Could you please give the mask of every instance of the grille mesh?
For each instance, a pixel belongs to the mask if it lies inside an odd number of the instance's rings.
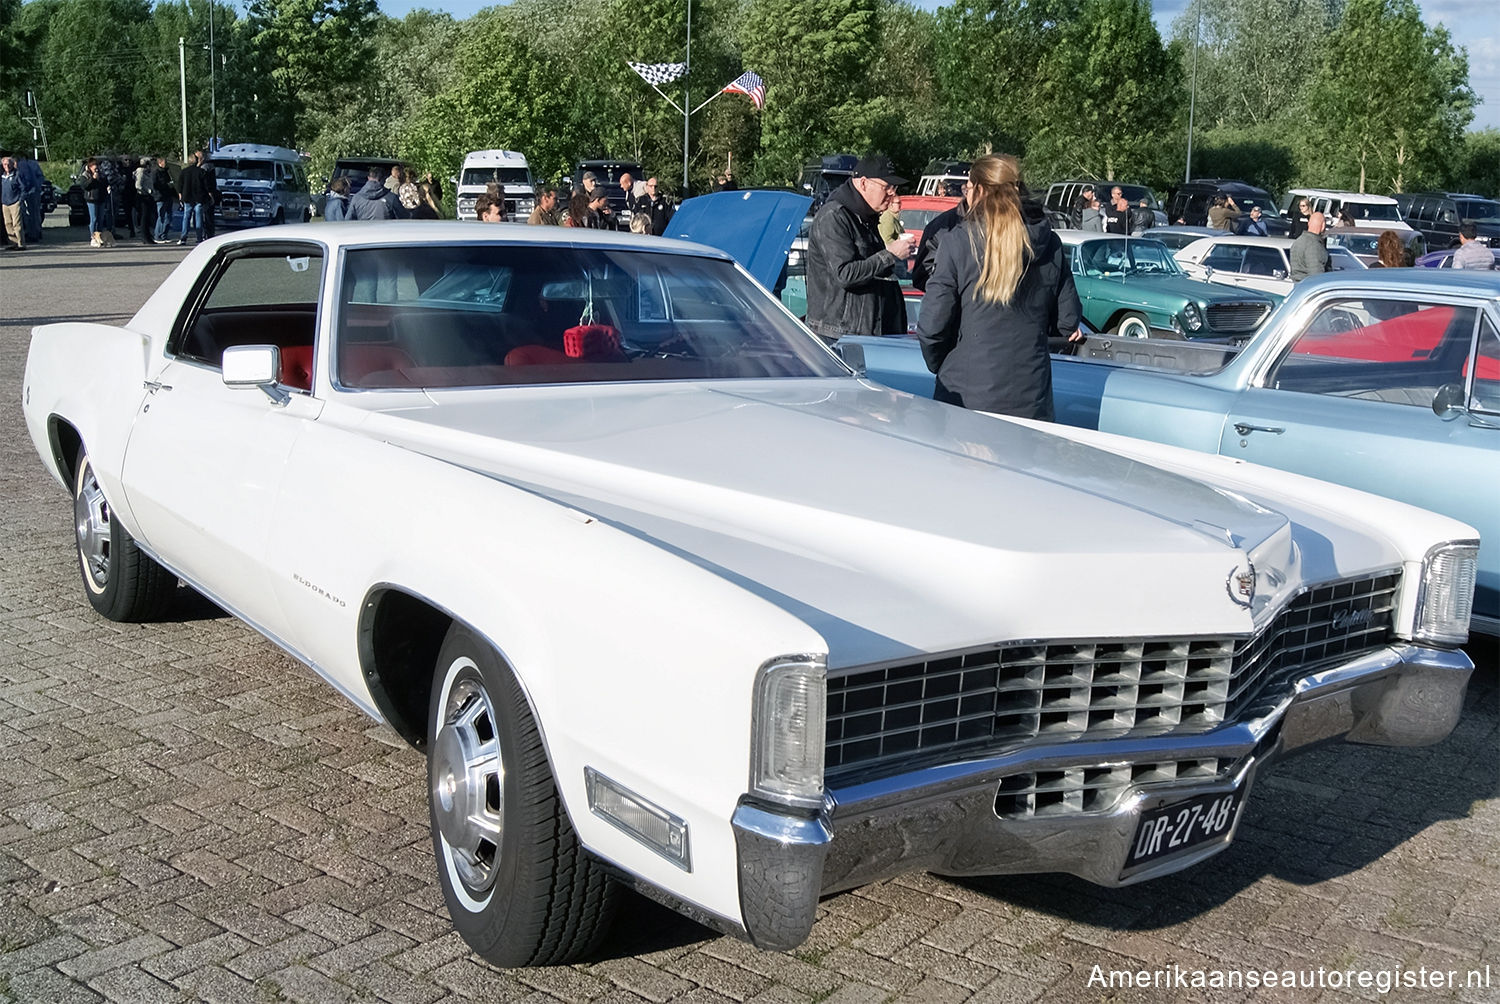
[[[995,810],[1002,818],[1026,818],[1109,811],[1132,786],[1177,781],[1211,781],[1236,762],[1232,759],[1201,758],[1090,767],[1080,767],[1015,774],[1000,779]]]
[[[1263,302],[1241,302],[1209,305],[1206,312],[1206,319],[1209,327],[1217,331],[1237,332],[1254,330],[1268,314],[1270,310],[1270,304]]]
[[[828,679],[825,767],[831,785],[880,776],[926,763],[1078,738],[1202,733],[1233,719],[1271,677],[1376,648],[1388,639],[1400,573],[1390,573],[1313,587],[1289,602],[1263,631],[1251,637],[1098,640],[1012,643],[873,669],[857,669]]]

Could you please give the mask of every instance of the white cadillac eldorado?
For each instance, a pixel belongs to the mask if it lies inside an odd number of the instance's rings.
[[[788,949],[808,936],[820,896],[914,869],[953,875],[1064,871],[1111,886],[1174,872],[1216,854],[1231,840],[1255,775],[1282,754],[1328,739],[1401,746],[1439,742],[1455,725],[1472,665],[1464,654],[1477,544],[1474,530],[1449,518],[1313,480],[1148,443],[972,413],[863,382],[725,253],[680,241],[534,227],[401,222],[293,226],[222,237],[195,248],[126,326],[63,322],[34,329],[23,389],[28,430],[47,468],[72,494],[84,595],[105,618],[144,621],[160,613],[181,580],[265,634],[427,755],[436,870],[454,923],[477,952],[501,966],[558,963],[593,950],[622,888],[633,887],[765,948]]]

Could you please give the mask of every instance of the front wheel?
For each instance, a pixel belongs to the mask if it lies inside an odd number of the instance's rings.
[[[1111,332],[1119,337],[1141,339],[1150,337],[1151,331],[1148,319],[1140,313],[1130,312],[1119,317]]]
[[[101,488],[87,453],[81,450],[77,459],[74,492],[74,520],[77,551],[85,592],[94,609],[109,620],[121,622],[152,621],[166,611],[176,589],[176,577],[141,551],[129,533],[114,519],[112,509]]]
[[[534,717],[514,674],[493,649],[466,627],[455,623],[444,640],[435,671],[428,718],[429,811],[438,874],[449,912],[463,939],[486,960],[500,967],[564,964],[595,950],[608,928],[618,890],[599,863],[580,844],[558,794]]]

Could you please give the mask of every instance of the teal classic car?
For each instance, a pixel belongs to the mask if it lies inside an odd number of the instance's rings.
[[[1058,232],[1070,262],[1084,317],[1093,329],[1125,337],[1165,337],[1243,341],[1253,334],[1282,298],[1276,294],[1259,291],[1251,293],[1189,278],[1173,258],[1172,251],[1158,240],[1065,230]]]

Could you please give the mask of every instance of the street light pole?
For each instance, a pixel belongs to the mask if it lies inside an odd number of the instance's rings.
[[[1196,10],[1192,75],[1190,94],[1190,113],[1188,126],[1187,147],[1184,180],[1185,185],[1191,180],[1192,146],[1196,95],[1196,83],[1199,43],[1201,32],[1201,12],[1202,0],[1193,0]]]
[[[688,197],[689,175],[689,122],[691,105],[689,99],[689,93],[686,83],[686,78],[690,71],[691,37],[691,0],[687,0],[686,33],[686,48],[684,78],[684,100],[683,104],[684,120],[683,186],[681,195],[684,199]]]
[[[216,87],[215,80],[216,60],[214,46],[214,0],[208,0],[209,8],[209,46],[211,97],[211,123],[210,148],[216,148],[218,136],[216,110]]]

